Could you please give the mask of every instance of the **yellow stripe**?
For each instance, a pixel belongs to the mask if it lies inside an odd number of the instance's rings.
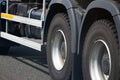
[[[1,13],[1,17],[3,18],[12,19],[15,17],[13,15],[4,13]]]

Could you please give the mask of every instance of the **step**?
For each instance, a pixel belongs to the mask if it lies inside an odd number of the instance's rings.
[[[41,47],[42,45],[41,40],[31,38],[21,37],[16,36],[5,32],[0,32],[0,37],[2,37],[3,38],[17,43],[28,47],[36,50],[41,51]]]

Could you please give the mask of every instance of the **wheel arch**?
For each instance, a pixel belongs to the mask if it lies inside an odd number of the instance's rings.
[[[56,4],[51,5],[48,12],[45,22],[45,25],[43,35],[43,42],[46,42],[47,41],[47,37],[50,24],[54,16],[58,13],[66,13],[67,10],[64,5],[58,3],[54,3]]]
[[[87,33],[87,32],[94,21],[101,19],[107,19],[111,21],[115,24],[116,28],[119,41],[120,41],[120,35],[118,35],[120,32],[120,26],[119,28],[120,23],[118,22],[120,22],[120,18],[119,16],[120,12],[119,11],[120,7],[118,5],[115,1],[109,1],[99,0],[97,1],[93,1],[88,7],[82,21],[81,27],[79,31],[80,31],[79,36],[79,49],[82,49],[78,51],[80,52],[78,53],[82,53],[81,51],[83,48],[85,37]]]

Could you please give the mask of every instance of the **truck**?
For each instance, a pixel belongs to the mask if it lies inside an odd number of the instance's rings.
[[[44,51],[44,53],[42,54],[46,54],[47,60],[48,65],[50,74],[53,80],[120,80],[120,24],[120,1],[118,0],[0,0],[0,53],[3,54],[7,53],[9,51],[10,47],[15,46],[23,45],[41,52]]]

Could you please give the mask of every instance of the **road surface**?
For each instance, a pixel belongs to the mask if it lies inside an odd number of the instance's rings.
[[[52,80],[49,75],[48,67],[47,64],[45,56],[40,52],[33,50],[29,48],[22,46],[18,46],[20,47],[12,47],[8,53],[7,55],[0,55],[0,80]]]

